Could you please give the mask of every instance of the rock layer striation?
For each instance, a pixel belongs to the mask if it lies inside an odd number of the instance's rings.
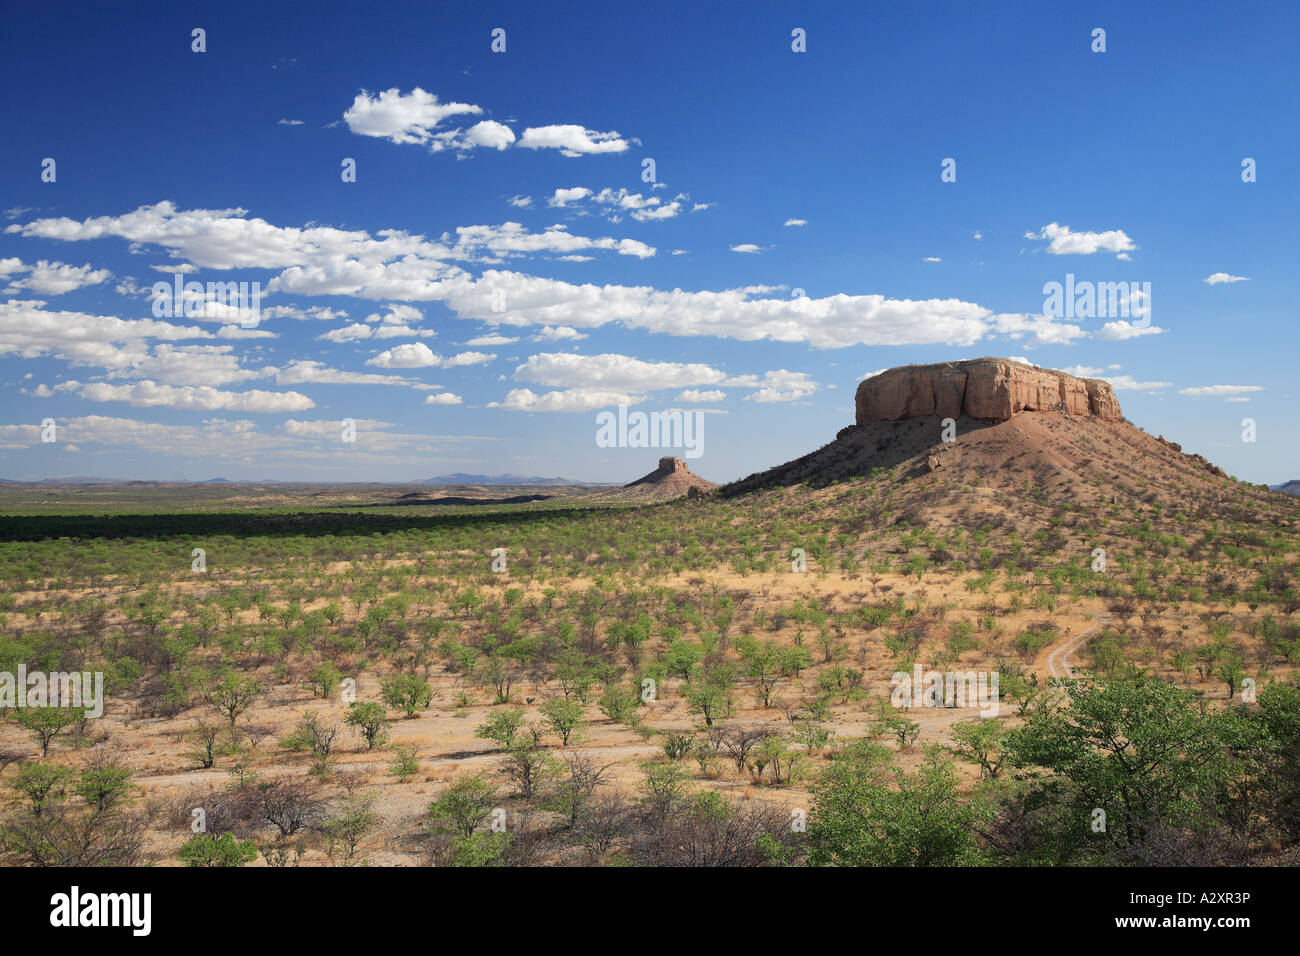
[[[957,417],[961,416],[990,421],[1004,421],[1024,411],[1062,411],[1075,416],[1093,416],[1112,422],[1123,417],[1111,386],[1102,380],[1081,378],[1056,370],[1044,369],[1001,358],[984,358],[965,361],[895,367],[861,382],[856,392],[856,421],[857,425],[922,416]]]

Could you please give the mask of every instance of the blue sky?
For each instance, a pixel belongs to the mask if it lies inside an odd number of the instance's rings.
[[[314,4],[309,14],[264,4],[6,4],[0,50],[6,148],[0,152],[0,476],[408,481],[448,472],[504,472],[626,482],[652,469],[660,449],[597,447],[597,413],[623,402],[643,411],[703,410],[705,450],[691,468],[711,480],[731,480],[813,450],[853,420],[853,390],[865,374],[900,364],[999,355],[1112,380],[1128,419],[1255,482],[1300,478],[1300,423],[1295,412],[1298,7],[1185,3],[1122,4],[479,4],[467,11],[412,4]],[[1067,277],[1150,289],[1149,312],[1076,318],[1045,315],[1044,285]],[[219,302],[197,302],[197,315],[158,313],[151,288],[178,273],[188,282],[258,282],[263,290],[257,322]],[[341,442],[341,420],[356,421],[356,442]],[[1255,442],[1242,441],[1242,419],[1255,420]],[[42,421],[53,418],[56,442],[42,442]],[[206,51],[193,52],[192,29],[203,28]],[[792,30],[805,31],[806,52],[793,51]],[[494,29],[505,30],[505,52],[492,52]]]

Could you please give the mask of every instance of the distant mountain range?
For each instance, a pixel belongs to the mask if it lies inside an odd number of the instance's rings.
[[[559,486],[592,484],[559,477],[524,476],[511,474],[489,475],[454,473],[411,482],[286,482],[270,479],[264,479],[255,481],[235,480],[218,477],[205,480],[163,479],[142,480],[86,476],[69,476],[38,479],[31,482],[0,478],[0,483],[71,484],[167,484],[178,483],[201,484],[353,484],[398,484],[473,485],[528,485]]]
[[[20,481],[8,479],[0,479],[5,483],[32,483],[55,484],[99,484],[122,483],[132,481],[128,479],[120,479],[90,476],[66,476],[60,477],[39,479],[31,482]],[[152,483],[154,482],[138,481],[137,483]]]
[[[76,484],[153,484],[176,483],[203,484],[276,484],[281,482],[269,478],[253,482],[236,482],[220,477],[199,481],[188,481],[184,479],[127,479],[86,476],[67,476],[38,479],[31,482],[0,478],[0,483]]]
[[[1281,484],[1270,486],[1273,490],[1281,491],[1294,496],[1300,496],[1300,479],[1296,479],[1285,482]]]
[[[493,475],[454,473],[428,478],[419,483],[447,485],[570,485],[583,483],[560,477],[529,477],[511,474]]]

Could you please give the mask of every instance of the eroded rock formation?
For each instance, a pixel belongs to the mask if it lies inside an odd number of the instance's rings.
[[[1076,416],[1094,416],[1106,420],[1118,420],[1123,416],[1110,384],[1100,380],[1079,378],[1060,371],[1034,367],[1005,359],[985,358],[965,361],[896,367],[860,382],[856,396],[856,422],[859,426],[876,422],[931,415],[956,418],[962,415],[981,420],[1004,421],[1023,411],[1063,411]]]
[[[716,484],[705,480],[691,472],[687,464],[683,459],[669,456],[660,458],[657,469],[639,479],[624,486],[625,490],[649,485],[677,495],[686,495],[693,487],[703,493],[707,493],[717,488]]]

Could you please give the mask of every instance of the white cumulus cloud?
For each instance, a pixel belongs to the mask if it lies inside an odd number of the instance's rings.
[[[1101,329],[1096,333],[1096,338],[1105,341],[1120,341],[1147,335],[1162,334],[1165,330],[1157,326],[1136,324],[1123,320],[1105,323]]]
[[[99,402],[125,402],[137,407],[160,406],[181,409],[202,411],[223,410],[259,413],[272,413],[304,410],[314,407],[314,403],[306,396],[296,392],[272,392],[257,390],[238,392],[225,391],[208,386],[167,386],[146,380],[129,384],[88,383],[79,387],[78,394],[87,400]]]
[[[1201,397],[1206,396],[1218,397],[1225,396],[1232,396],[1263,391],[1264,387],[1260,386],[1238,385],[1210,385],[1212,386],[1189,387],[1178,390],[1180,395]]]
[[[1074,232],[1069,227],[1053,222],[1046,226],[1038,233],[1029,232],[1024,236],[1029,239],[1050,240],[1046,250],[1049,254],[1058,255],[1074,254],[1085,255],[1104,251],[1122,253],[1136,249],[1136,243],[1121,230],[1112,230],[1100,232]]]
[[[723,401],[727,394],[721,390],[686,389],[676,396],[675,401],[696,404]]]
[[[441,366],[443,359],[422,342],[415,343],[403,344],[382,352],[368,360],[365,364],[383,368],[413,368]]]
[[[105,282],[113,274],[107,269],[94,269],[89,263],[79,267],[63,263],[38,260],[35,265],[28,266],[15,259],[0,260],[0,275],[11,274],[21,271],[28,272],[25,278],[13,280],[4,291],[8,293],[30,292],[40,295],[57,295]]]
[[[720,383],[727,377],[725,373],[703,364],[689,364],[670,362],[647,362],[622,354],[581,355],[570,353],[541,353],[530,357],[515,369],[514,376],[518,381],[526,381],[548,386],[601,388],[621,392],[640,392],[654,389]]]
[[[527,128],[519,139],[518,146],[531,149],[558,149],[565,157],[576,157],[586,154],[620,153],[628,149],[630,145],[616,131],[602,132],[593,131],[579,125],[564,124]]]
[[[496,407],[513,411],[546,412],[583,412],[611,406],[636,404],[641,401],[640,397],[606,390],[582,388],[552,391],[539,395],[526,388],[511,390],[501,403],[489,403],[488,407]]]
[[[396,144],[425,144],[431,140],[434,128],[450,117],[465,114],[481,114],[481,107],[464,103],[440,103],[435,95],[417,87],[408,94],[402,94],[396,87],[373,96],[364,90],[356,96],[352,105],[342,116],[351,132],[362,135],[384,138]]]

